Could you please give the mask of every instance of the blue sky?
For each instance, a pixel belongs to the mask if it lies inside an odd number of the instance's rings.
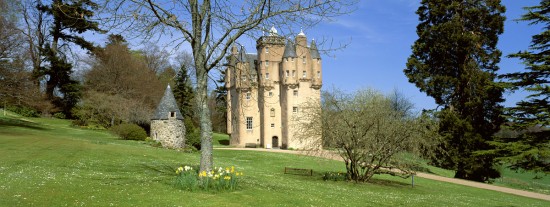
[[[411,53],[411,46],[418,37],[416,33],[416,27],[418,23],[418,17],[415,12],[420,4],[418,0],[361,0],[355,13],[340,17],[330,22],[325,22],[310,30],[305,32],[309,40],[313,38],[317,39],[323,36],[333,37],[335,42],[349,42],[347,49],[332,52],[330,56],[323,56],[323,88],[334,86],[349,91],[369,87],[379,90],[384,93],[388,93],[396,89],[406,95],[415,105],[417,109],[428,109],[437,107],[432,98],[428,97],[412,84],[407,79],[403,72],[407,59]],[[528,22],[518,22],[514,20],[519,18],[524,12],[523,7],[537,5],[539,0],[502,0],[503,5],[507,7],[504,33],[500,37],[498,47],[505,55],[526,49],[530,45],[531,36],[541,31],[541,26],[528,26]],[[500,74],[514,71],[523,70],[524,67],[519,60],[503,57],[500,64]],[[514,94],[506,93],[506,106],[511,106],[524,97],[525,93],[520,92]]]
[[[323,88],[337,87],[346,91],[352,91],[362,88],[370,87],[385,93],[389,93],[396,89],[406,95],[415,105],[417,110],[426,109],[434,109],[436,105],[432,98],[427,96],[407,80],[403,72],[407,59],[411,53],[411,46],[417,38],[416,29],[418,22],[418,17],[415,13],[420,4],[420,0],[360,0],[354,13],[338,17],[329,22],[323,22],[311,29],[304,31],[309,41],[313,38],[317,40],[328,38],[337,43],[348,44],[345,49],[333,51],[328,55],[323,55]],[[531,36],[541,32],[541,25],[529,26],[527,22],[515,22],[525,12],[522,7],[538,5],[540,0],[502,0],[502,4],[506,7],[506,18],[504,32],[500,37],[498,47],[503,53],[499,73],[506,73],[525,69],[519,60],[506,58],[506,55],[527,49],[530,43]],[[512,106],[525,97],[526,93],[520,92],[505,94],[506,101],[503,105]],[[247,52],[254,52],[255,41],[243,37],[237,41],[246,46]],[[104,44],[106,37],[95,36],[96,42]],[[133,42],[132,48],[137,49],[143,48],[143,44]],[[188,45],[180,49],[190,51]],[[301,25],[295,25],[298,29]]]

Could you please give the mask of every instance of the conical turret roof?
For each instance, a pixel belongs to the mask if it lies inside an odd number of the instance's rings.
[[[247,62],[248,60],[246,52],[243,46],[242,46],[239,52],[238,56],[237,60],[238,58],[238,62]]]
[[[315,40],[312,40],[310,47],[310,52],[312,60],[313,59],[321,59],[321,58],[316,45]]]
[[[288,41],[287,40],[287,44],[286,44],[283,56],[283,58],[292,57],[297,57],[294,44],[292,42]]]
[[[169,119],[171,112],[175,112],[175,118],[183,121],[183,117],[179,109],[176,101],[172,91],[169,85],[168,85],[162,98],[156,110],[152,119],[153,120],[162,120]]]

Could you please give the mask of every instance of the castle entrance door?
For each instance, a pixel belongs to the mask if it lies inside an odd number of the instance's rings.
[[[278,144],[278,137],[277,136],[273,136],[272,139],[272,147],[275,148],[279,147]]]

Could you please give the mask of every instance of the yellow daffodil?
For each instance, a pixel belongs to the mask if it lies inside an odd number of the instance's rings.
[[[224,180],[230,180],[232,178],[230,176],[226,176],[225,175]]]
[[[234,171],[234,166],[231,166],[231,173],[235,172]]]

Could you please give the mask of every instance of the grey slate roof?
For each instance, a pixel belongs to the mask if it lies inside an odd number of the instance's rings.
[[[170,112],[176,112],[176,119],[183,120],[183,117],[177,105],[177,103],[174,96],[172,91],[169,85],[168,85],[162,98],[152,118],[152,120],[165,120],[169,119]]]
[[[310,47],[310,52],[312,60],[313,59],[321,59],[321,58],[316,45],[315,40],[312,40]]]
[[[289,41],[287,41],[287,44],[286,44],[283,56],[283,58],[290,57],[297,57],[295,49],[295,45]]]
[[[257,54],[247,54],[247,59],[249,63],[250,70],[250,74],[254,76],[258,75],[257,74],[256,67],[254,66],[256,66],[255,62],[257,61]]]
[[[248,60],[246,52],[243,46],[242,46],[240,50],[237,58],[238,62],[247,62]]]

